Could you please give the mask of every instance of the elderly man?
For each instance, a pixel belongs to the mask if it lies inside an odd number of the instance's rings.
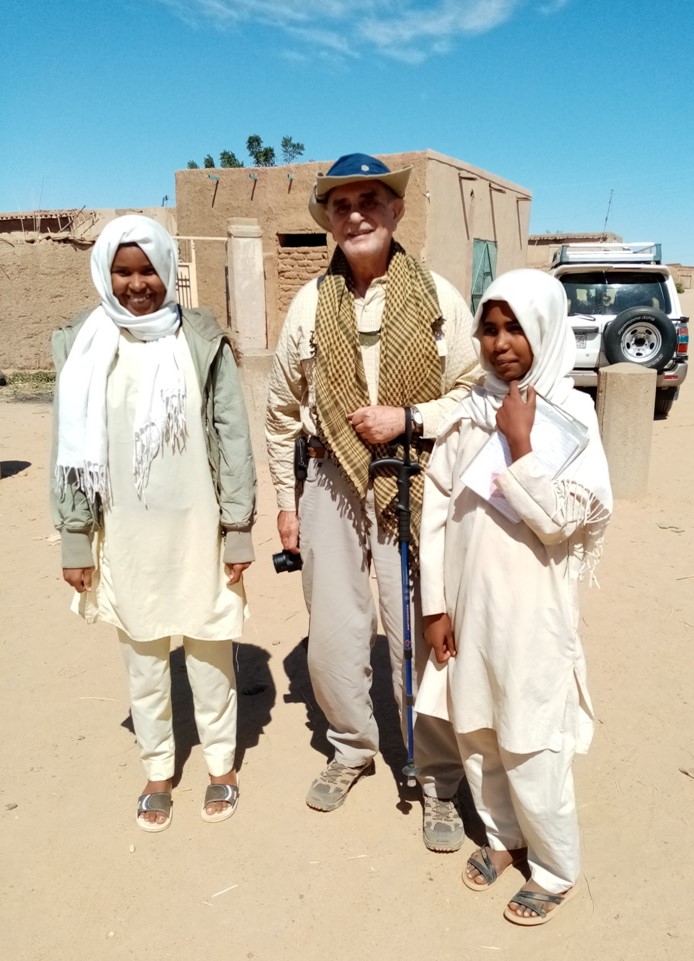
[[[406,430],[405,407],[410,407],[419,459],[425,464],[440,423],[468,390],[477,364],[470,337],[472,318],[458,291],[410,257],[392,238],[404,212],[404,196],[411,168],[392,171],[376,158],[358,153],[340,157],[325,175],[319,173],[308,207],[315,221],[333,236],[337,246],[326,275],[305,285],[292,300],[280,338],[270,382],[266,429],[270,467],[279,505],[278,530],[284,550],[302,553],[303,590],[310,615],[308,665],[315,696],[327,718],[334,759],[310,786],[306,801],[311,808],[330,812],[341,805],[357,779],[372,771],[379,744],[371,699],[370,650],[378,627],[370,580],[372,564],[378,587],[380,615],[389,643],[394,693],[401,710],[403,650],[402,596],[394,476],[369,477],[369,463]],[[463,769],[451,726],[442,720],[420,715],[415,726],[415,758],[424,795],[424,842],[433,851],[457,851],[465,836],[454,799]],[[307,479],[296,487],[293,469],[295,439],[308,438]],[[418,475],[411,485],[414,569],[423,483]],[[414,627],[417,673],[427,658],[420,640],[419,599],[416,589]]]

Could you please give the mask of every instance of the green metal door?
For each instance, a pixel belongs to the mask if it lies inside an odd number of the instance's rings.
[[[480,300],[487,288],[495,278],[496,274],[497,250],[497,242],[489,241],[473,239],[473,263],[471,293],[471,308],[474,315]]]

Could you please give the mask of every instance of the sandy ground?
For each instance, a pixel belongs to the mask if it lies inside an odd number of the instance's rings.
[[[247,579],[253,615],[239,649],[241,804],[233,820],[209,826],[198,817],[205,778],[180,651],[173,653],[179,772],[171,830],[147,836],[134,825],[135,798],[143,785],[113,629],[87,626],[70,613],[46,501],[50,408],[43,402],[0,404],[0,510],[4,547],[0,558],[2,763],[0,786],[0,952],[5,961],[235,958],[259,961],[350,961],[354,959],[458,961],[473,959],[631,961],[691,958],[694,938],[692,831],[694,804],[694,771],[694,506],[689,492],[694,468],[694,385],[688,384],[668,420],[655,423],[649,497],[618,503],[599,576],[602,590],[585,593],[583,618],[592,692],[599,719],[593,749],[575,764],[586,862],[581,895],[548,926],[522,930],[502,920],[502,906],[523,880],[514,869],[489,894],[471,894],[458,880],[471,839],[459,855],[432,855],[421,842],[421,804],[394,776],[402,760],[382,643],[375,651],[377,709],[385,745],[375,776],[361,781],[343,808],[326,816],[311,811],[304,803],[305,790],[325,760],[324,724],[314,707],[301,644],[307,625],[298,575],[274,575],[269,557],[275,548],[274,503],[264,472],[256,541],[259,557]],[[472,839],[480,837],[469,810],[466,819]]]

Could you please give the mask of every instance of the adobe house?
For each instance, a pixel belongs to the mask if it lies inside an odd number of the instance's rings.
[[[211,307],[219,319],[228,323],[245,353],[274,348],[288,305],[301,284],[325,270],[333,250],[332,238],[313,221],[306,206],[317,171],[327,172],[332,160],[266,168],[252,168],[179,170],[176,174],[176,211],[183,260],[192,262],[192,274],[197,282],[197,303]],[[406,211],[395,235],[405,248],[453,283],[473,306],[492,278],[503,271],[526,265],[531,196],[528,190],[456,159],[429,150],[379,156],[391,169],[413,166],[406,197]]]

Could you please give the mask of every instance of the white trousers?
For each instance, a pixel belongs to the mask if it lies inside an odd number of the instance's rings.
[[[335,748],[335,760],[349,766],[361,766],[378,752],[379,737],[370,694],[372,675],[370,656],[378,625],[370,579],[371,563],[376,575],[380,613],[389,645],[394,696],[403,720],[407,717],[403,679],[403,599],[400,555],[397,542],[377,530],[372,490],[362,504],[333,461],[311,459],[299,506],[303,588],[310,616],[308,654],[308,667],[315,696],[329,723],[328,739]],[[414,732],[415,761],[424,794],[448,799],[455,794],[464,771],[452,725],[435,717],[418,716]],[[421,632],[421,609],[415,584],[412,632],[414,689],[428,657]]]
[[[146,776],[151,781],[170,780],[174,775],[175,751],[172,721],[170,662],[170,637],[144,642],[133,641],[123,630],[118,630],[121,650],[127,673],[132,719]],[[220,776],[233,769],[236,745],[237,700],[232,641],[206,641],[183,637],[187,673],[193,696],[196,725],[209,773],[214,776]]]
[[[527,847],[531,878],[549,893],[561,894],[577,882],[580,870],[580,842],[571,766],[575,751],[575,738],[566,734],[564,748],[559,753],[546,750],[527,755],[513,754],[500,747],[494,730],[483,729],[457,736],[472,797],[478,812],[486,828],[489,844],[493,850],[509,850]]]

